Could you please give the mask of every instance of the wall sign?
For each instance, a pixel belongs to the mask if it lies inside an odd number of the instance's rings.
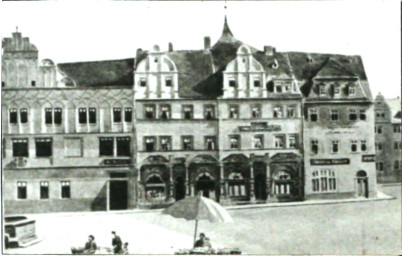
[[[130,159],[105,159],[103,162],[104,165],[129,165],[130,163]]]
[[[337,159],[311,159],[310,161],[311,165],[345,165],[350,164],[350,159],[346,158],[341,158]]]
[[[376,155],[362,155],[362,162],[375,162],[376,160]]]

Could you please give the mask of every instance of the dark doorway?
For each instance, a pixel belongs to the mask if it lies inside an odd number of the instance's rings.
[[[267,199],[266,186],[266,180],[265,175],[261,174],[259,174],[255,176],[254,185],[255,196],[256,200],[265,200]]]
[[[184,198],[185,198],[186,189],[184,179],[182,177],[178,177],[175,182],[175,200],[178,201]]]
[[[109,183],[110,186],[109,191],[109,196],[110,202],[109,206],[110,206],[109,210],[123,210],[127,209],[128,193],[128,182],[125,180],[111,180]]]
[[[211,178],[206,175],[203,175],[197,180],[196,185],[196,192],[198,195],[198,192],[202,192],[202,196],[213,199],[216,199],[215,190],[215,183]]]
[[[366,172],[361,170],[361,171],[358,172],[356,176],[357,180],[357,188],[356,186],[357,192],[357,196],[360,197],[364,197],[368,198],[369,197],[368,186],[368,179],[367,174]]]

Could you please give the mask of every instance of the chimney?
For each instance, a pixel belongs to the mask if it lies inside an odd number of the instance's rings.
[[[136,52],[136,56],[138,57],[143,51],[142,52],[142,48],[138,48]]]
[[[172,42],[169,42],[168,46],[168,50],[169,52],[173,52],[173,46]]]
[[[204,50],[209,50],[211,47],[211,40],[209,36],[205,36],[207,37],[204,37]]]
[[[264,46],[264,51],[265,55],[270,56],[274,55],[276,50],[275,49],[274,47],[270,46]]]

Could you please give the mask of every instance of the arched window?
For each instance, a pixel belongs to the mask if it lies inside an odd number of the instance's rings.
[[[288,173],[284,171],[278,171],[274,176],[274,180],[275,184],[274,188],[275,194],[280,195],[290,195],[291,193],[291,175]]]
[[[159,174],[151,174],[151,175],[147,177],[145,184],[146,198],[149,200],[160,200],[165,199],[165,183]]]
[[[229,195],[232,197],[238,197],[247,196],[246,187],[246,183],[244,178],[242,174],[237,172],[232,172],[228,177]]]

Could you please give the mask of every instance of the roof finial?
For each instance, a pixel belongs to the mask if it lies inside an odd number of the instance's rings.
[[[230,30],[227,20],[227,16],[225,13],[224,26],[223,30],[222,35],[228,35],[233,36],[232,32]]]

